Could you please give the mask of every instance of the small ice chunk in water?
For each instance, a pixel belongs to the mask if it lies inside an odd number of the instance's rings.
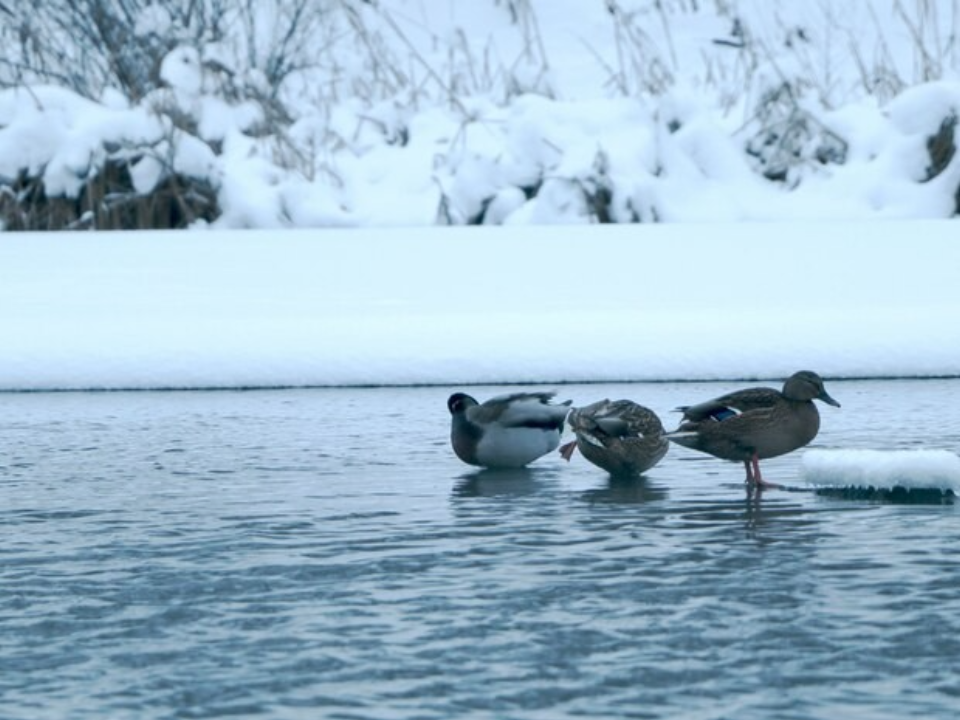
[[[802,462],[802,477],[809,483],[823,487],[834,487],[890,489],[894,488],[951,490],[960,494],[960,456],[947,450],[879,450],[855,449],[851,450],[809,450],[804,454]]]

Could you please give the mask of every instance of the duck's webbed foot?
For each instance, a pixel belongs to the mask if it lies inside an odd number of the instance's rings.
[[[558,450],[561,457],[565,460],[569,462],[577,446],[577,441],[573,440],[560,446]]]
[[[755,453],[752,458],[744,463],[747,469],[747,482],[758,490],[777,489],[783,489],[781,485],[765,481],[762,476],[760,469],[758,455]]]

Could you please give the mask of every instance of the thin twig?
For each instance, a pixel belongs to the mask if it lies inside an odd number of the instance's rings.
[[[380,16],[407,48],[411,55],[434,80],[447,95],[448,100],[462,113],[467,117],[471,113],[423,56],[389,13],[385,12],[377,5],[376,10]]]

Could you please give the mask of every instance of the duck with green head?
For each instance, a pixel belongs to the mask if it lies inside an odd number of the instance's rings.
[[[555,404],[551,401],[555,394],[550,392],[516,393],[494,397],[482,403],[465,393],[459,392],[450,396],[447,403],[451,418],[451,444],[456,455],[467,464],[490,468],[516,468],[523,467],[558,447],[570,403]]]

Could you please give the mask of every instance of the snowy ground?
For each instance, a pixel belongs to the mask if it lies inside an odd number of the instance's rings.
[[[0,243],[0,389],[157,388],[386,384],[545,383],[630,380],[782,378],[798,369],[813,369],[827,377],[960,376],[957,272],[960,262],[956,224],[947,220],[874,223],[568,226],[180,233],[6,234]]]

